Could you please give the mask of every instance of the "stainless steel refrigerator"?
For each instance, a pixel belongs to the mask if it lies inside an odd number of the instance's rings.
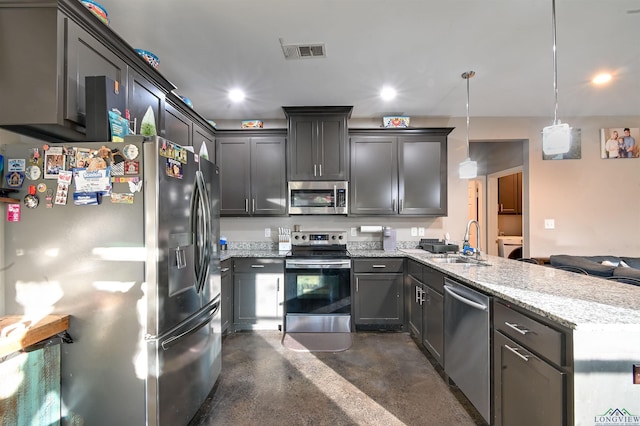
[[[43,152],[43,144],[32,146],[17,144],[3,146],[6,175],[19,167],[24,158],[27,177],[19,191],[5,195],[20,200],[19,222],[15,210],[5,223],[4,271],[6,313],[36,317],[52,313],[71,314],[69,333],[75,342],[61,345],[61,390],[63,423],[93,425],[183,425],[188,423],[214,386],[221,368],[219,233],[219,175],[216,165],[162,138],[131,137],[120,143],[71,143],[63,148],[65,168],[74,162],[81,166],[80,153],[102,158],[113,173],[112,196],[104,195],[98,205],[92,205],[93,198],[80,196],[75,203],[73,193],[87,190],[86,186],[75,187],[77,174],[68,188],[68,199],[65,205],[54,204],[61,190],[55,175],[60,170],[48,169],[51,149]],[[31,167],[36,147],[44,162],[41,178]],[[37,207],[29,209],[22,200],[32,191],[39,200]]]

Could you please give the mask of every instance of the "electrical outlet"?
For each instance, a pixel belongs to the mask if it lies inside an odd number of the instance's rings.
[[[418,236],[425,236],[425,228],[423,227],[419,227],[418,230]]]
[[[555,229],[555,220],[553,219],[545,219],[544,221],[544,225],[545,229]]]
[[[355,227],[351,227],[350,230],[350,235],[353,237],[357,236],[357,228]]]
[[[264,236],[268,238],[269,237],[271,237],[271,229],[269,228],[265,228],[264,231]]]
[[[418,228],[416,227],[412,227],[411,230],[411,236],[418,236]]]

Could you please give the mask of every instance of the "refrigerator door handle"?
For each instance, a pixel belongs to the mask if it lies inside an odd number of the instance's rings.
[[[195,243],[195,269],[196,279],[195,286],[198,293],[204,288],[210,260],[210,218],[210,212],[204,180],[200,171],[196,171],[196,175],[194,183],[194,188],[191,199],[190,208],[190,217],[191,231],[194,237]]]
[[[203,291],[206,284],[206,278],[209,273],[209,268],[213,253],[213,246],[214,242],[212,238],[213,224],[211,216],[211,206],[209,194],[206,185],[204,177],[200,171],[198,174],[201,186],[200,193],[203,205],[203,223],[204,225],[202,238],[203,238],[204,259],[203,260],[204,276],[201,282],[200,291]]]
[[[212,318],[218,313],[220,306],[219,300],[211,306],[210,305],[208,314],[194,325],[188,329],[179,334],[170,337],[160,343],[160,345],[164,350],[168,350],[169,348],[178,344],[181,339],[192,334],[196,332],[211,322]]]

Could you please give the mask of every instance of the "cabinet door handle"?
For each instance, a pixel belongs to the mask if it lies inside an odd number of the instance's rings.
[[[249,207],[248,205],[249,201],[247,197],[245,200],[245,212],[248,213],[249,213]]]
[[[530,330],[518,328],[518,324],[513,324],[505,321],[505,325],[509,327],[519,333],[523,335],[525,335],[528,333],[530,333]]]
[[[264,265],[258,264],[253,264],[252,263],[251,268],[264,268]]]
[[[252,213],[255,213],[255,198],[253,198],[252,201]]]
[[[395,213],[396,209],[396,201],[395,197],[392,201],[392,209]]]
[[[314,164],[314,177],[318,176],[317,175],[317,166],[318,165]]]
[[[224,268],[222,268],[221,271],[222,273],[226,272],[230,270],[230,268],[226,267]]]
[[[359,281],[360,280],[356,279],[356,293],[360,292],[359,291]]]
[[[376,264],[372,265],[372,268],[386,268],[386,265],[382,264]]]
[[[323,176],[322,169],[322,164],[319,164],[319,176],[321,177]]]
[[[278,277],[277,282],[277,292],[281,291],[280,290],[280,280]]]
[[[518,352],[519,348],[513,348],[505,344],[504,346],[510,351],[514,354],[516,355],[523,360],[527,362],[530,355],[525,355]]]
[[[399,211],[402,212],[404,208],[403,205],[403,199],[400,199],[400,206]]]
[[[416,303],[420,303],[419,290],[420,290],[418,286],[415,286],[415,301]]]

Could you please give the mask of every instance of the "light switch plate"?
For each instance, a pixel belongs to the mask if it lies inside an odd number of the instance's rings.
[[[545,219],[544,221],[544,225],[545,229],[555,229],[555,220],[553,219]]]
[[[419,227],[418,230],[418,236],[425,236],[425,228],[423,227]]]
[[[357,228],[355,227],[351,227],[350,230],[350,235],[353,237],[357,236]]]
[[[264,236],[267,237],[271,237],[271,229],[269,228],[265,228],[264,231]]]
[[[411,230],[411,236],[418,236],[418,228],[416,227],[412,227]]]

